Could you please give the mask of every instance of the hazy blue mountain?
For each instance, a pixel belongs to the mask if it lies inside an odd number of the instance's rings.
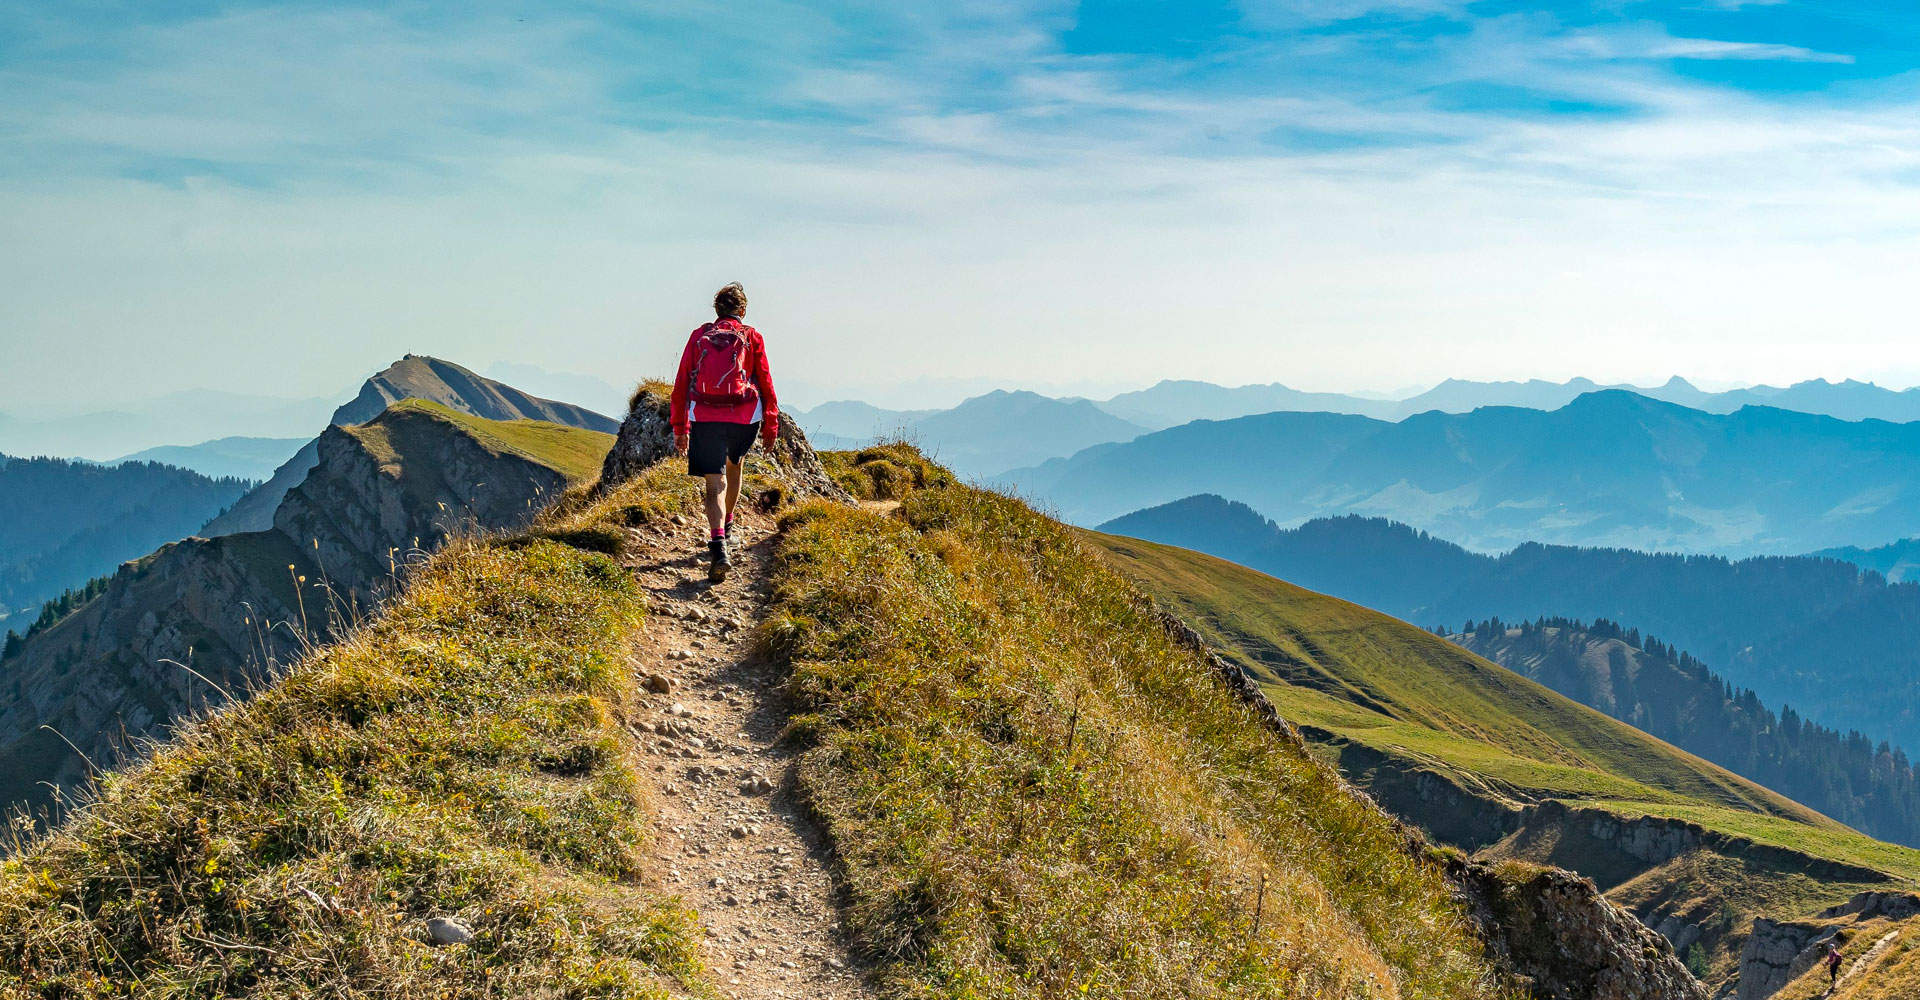
[[[1585,621],[1610,620],[1660,637],[1771,704],[1790,706],[1828,726],[1852,729],[1908,747],[1920,746],[1920,583],[1891,584],[1881,575],[1838,560],[1806,556],[1730,559],[1527,543],[1498,556],[1477,553],[1403,525],[1376,518],[1341,517],[1283,529],[1245,505],[1203,495],[1133,513],[1102,525],[1102,530],[1194,549],[1424,625],[1459,630],[1464,622],[1496,617],[1511,622],[1558,616]]]
[[[1845,420],[1877,419],[1898,422],[1920,421],[1920,389],[1892,390],[1852,379],[1834,383],[1819,379],[1800,382],[1784,388],[1764,385],[1721,392],[1707,392],[1676,376],[1659,386],[1601,385],[1582,377],[1559,383],[1541,380],[1521,382],[1484,382],[1450,379],[1432,389],[1403,401],[1390,413],[1393,420],[1432,410],[1461,414],[1483,406],[1517,406],[1538,409],[1556,409],[1591,391],[1620,390],[1713,413],[1732,413],[1746,406],[1767,406],[1794,411],[1832,416]]]
[[[619,421],[579,405],[540,398],[441,359],[409,354],[367,380],[353,399],[334,410],[328,426],[352,426],[375,418],[394,402],[411,397],[436,402],[462,413],[494,420],[534,419],[609,433],[617,432]],[[273,525],[273,516],[282,499],[307,476],[318,460],[317,438],[307,442],[268,479],[236,502],[231,509],[207,524],[200,533],[207,537],[270,529]]]
[[[1338,393],[1310,392],[1293,389],[1279,383],[1225,387],[1201,381],[1164,380],[1147,389],[1120,394],[1098,404],[1104,410],[1129,421],[1153,429],[1162,429],[1200,419],[1218,420],[1275,411],[1301,411],[1347,413],[1386,418],[1395,414],[1399,403]]]
[[[1873,548],[1846,546],[1822,550],[1809,555],[1818,558],[1838,559],[1868,570],[1879,572],[1893,582],[1903,582],[1920,577],[1920,538],[1909,538]]]
[[[860,401],[842,400],[824,403],[792,414],[818,447],[834,448],[846,444],[864,444],[876,438],[907,431],[916,421],[942,411],[933,409],[917,410],[895,410],[882,408]],[[819,435],[829,435],[829,441],[842,444],[822,442]]]
[[[1030,392],[997,391],[962,402],[959,406],[918,419],[909,426],[909,436],[924,449],[963,476],[980,477],[1061,455],[1068,455],[1094,444],[1129,440],[1146,431],[1144,427],[1116,417],[1085,399],[1055,399]]]
[[[151,448],[105,463],[155,462],[193,470],[207,476],[218,478],[237,478],[258,481],[265,480],[306,442],[303,438],[236,437],[221,438],[194,445],[170,445]]]
[[[1429,412],[1395,423],[1351,415],[1280,413],[1185,425],[1007,473],[998,480],[1053,504],[1067,519],[1087,524],[1196,493],[1228,495],[1285,524],[1349,512],[1393,518],[1483,551],[1498,551],[1526,541],[1747,555],[1796,552],[1920,535],[1920,424],[1862,423],[1757,406],[1718,416],[1618,390],[1589,393],[1556,411],[1489,406],[1464,414]]]
[[[331,398],[294,399],[197,388],[90,410],[76,405],[16,409],[0,414],[0,450],[11,454],[76,457],[100,461],[185,441],[206,441],[243,432],[253,437],[309,437],[341,399]]]
[[[1148,428],[1117,417],[1084,398],[1057,399],[1032,392],[998,390],[966,400],[949,410],[889,410],[854,401],[830,402],[794,415],[818,447],[830,449],[860,447],[880,437],[904,436],[964,476],[977,478],[1075,452],[1098,443],[1129,440]]]
[[[143,556],[160,545],[187,536],[240,497],[253,484],[245,479],[214,479],[184,468],[137,461],[113,466],[56,459],[34,458],[0,461],[0,605],[19,615],[94,577],[112,572],[121,562]]]

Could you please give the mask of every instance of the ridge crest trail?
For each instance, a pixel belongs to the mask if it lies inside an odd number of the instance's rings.
[[[704,575],[705,524],[632,528],[623,561],[647,594],[652,612],[635,639],[634,668],[645,682],[651,674],[672,679],[671,691],[640,694],[630,723],[642,750],[636,773],[657,809],[650,882],[664,894],[677,895],[696,912],[704,934],[703,953],[714,988],[731,1000],[811,998],[857,1000],[882,996],[867,975],[872,970],[849,951],[841,918],[839,875],[824,836],[797,797],[794,769],[798,749],[781,739],[789,715],[783,668],[758,649],[752,636],[771,600],[770,568],[776,536],[771,518],[742,506],[736,517],[734,571],[725,584],[709,586]]]

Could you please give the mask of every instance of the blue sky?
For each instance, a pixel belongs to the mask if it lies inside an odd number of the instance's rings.
[[[624,381],[662,368],[717,283],[746,280],[779,365],[805,396],[860,394],[915,379],[983,380],[1095,391],[1178,377],[1382,390],[1453,376],[1781,381],[1820,376],[1920,383],[1908,291],[1920,251],[1920,14],[1834,0],[1561,3],[1353,0],[1007,2],[950,5],[721,3],[0,3],[0,396],[17,408],[85,392],[107,397],[236,384],[291,395],[334,391],[407,350],[481,366],[504,359]]]

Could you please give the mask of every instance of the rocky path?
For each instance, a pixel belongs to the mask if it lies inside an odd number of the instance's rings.
[[[878,996],[848,953],[841,934],[834,886],[821,836],[792,801],[794,757],[778,740],[787,715],[779,669],[754,651],[750,631],[767,609],[773,531],[769,519],[750,513],[736,522],[735,563],[730,580],[714,588],[706,584],[704,523],[636,530],[626,563],[649,594],[652,613],[638,647],[636,666],[653,688],[633,722],[649,760],[644,769],[659,812],[655,865],[661,892],[679,895],[696,910],[706,933],[706,961],[723,996],[734,998],[865,998]]]

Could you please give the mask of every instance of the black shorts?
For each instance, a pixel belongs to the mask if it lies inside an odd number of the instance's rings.
[[[760,422],[738,423],[711,421],[696,421],[691,424],[688,457],[688,475],[700,476],[722,474],[726,464],[739,462],[750,451],[759,432]]]

